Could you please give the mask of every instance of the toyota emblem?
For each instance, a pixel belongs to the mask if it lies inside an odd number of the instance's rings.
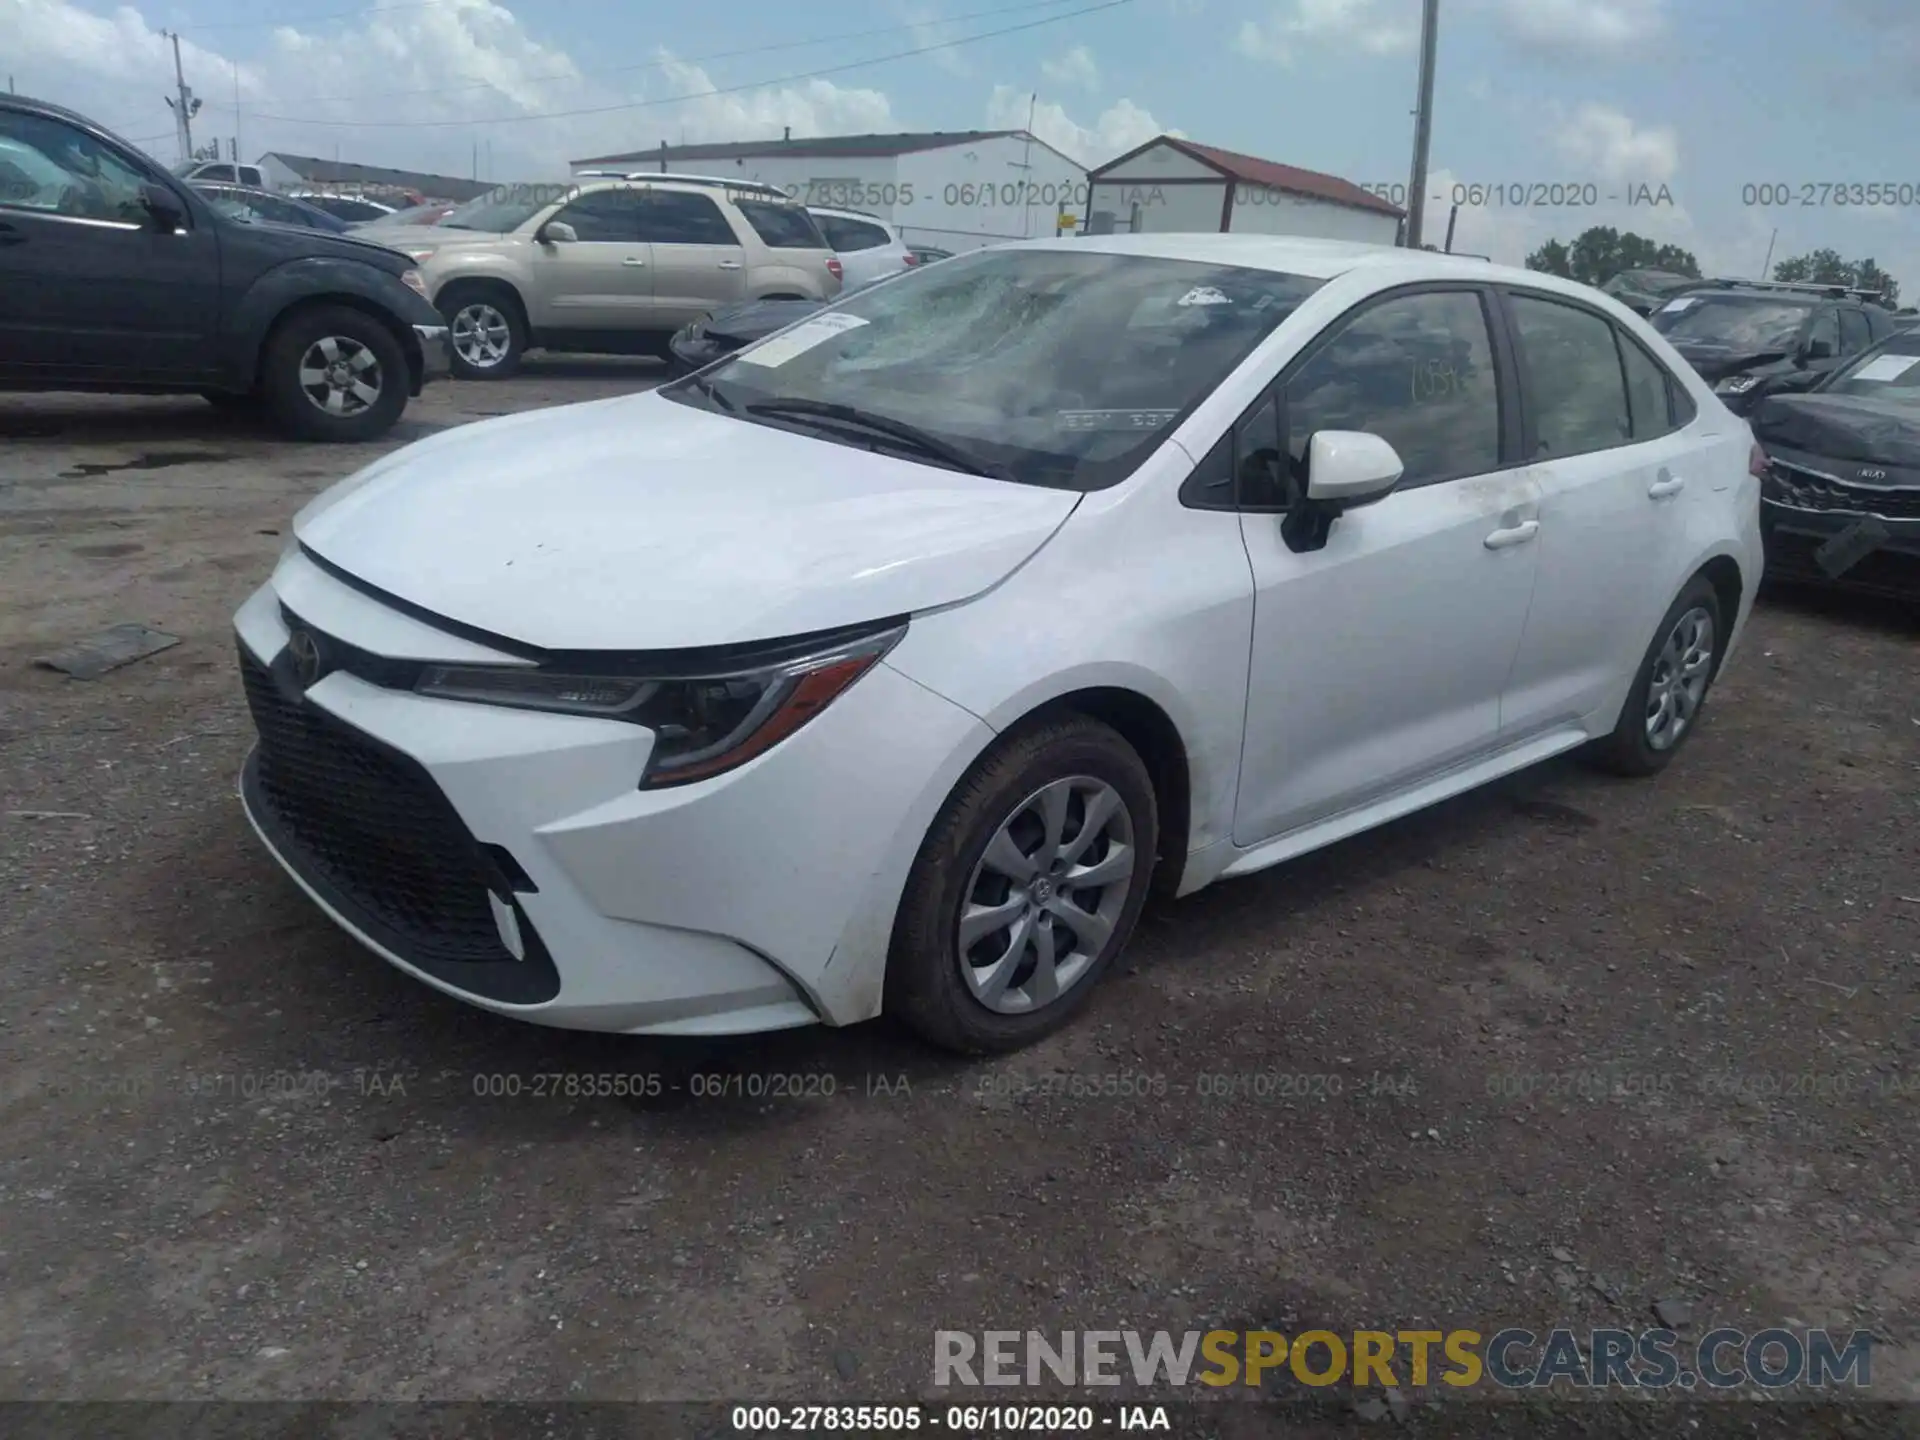
[[[303,689],[311,688],[322,676],[324,668],[323,658],[316,636],[305,630],[295,630],[289,635],[288,648],[294,672]]]

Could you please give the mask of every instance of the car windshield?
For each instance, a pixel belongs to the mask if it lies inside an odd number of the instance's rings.
[[[1672,342],[1692,341],[1744,351],[1787,350],[1811,309],[1810,303],[1720,296],[1694,296],[1674,298],[1652,316],[1653,326]]]
[[[244,195],[233,192],[199,187],[195,187],[217,212],[229,219],[245,223],[251,223],[263,218]]]
[[[439,222],[440,228],[470,230],[501,234],[510,233],[561,197],[555,193],[537,199],[514,197],[482,196],[456,207]]]
[[[1881,347],[1867,351],[1840,370],[1821,388],[1824,393],[1872,397],[1920,407],[1920,334],[1907,333],[1896,336]]]
[[[843,299],[826,311],[662,393],[674,399],[750,416],[759,405],[770,423],[814,425],[854,441],[889,448],[884,435],[860,433],[853,414],[912,431],[1022,483],[1082,490],[1098,489],[1124,478],[1323,281],[1278,272],[1142,256],[1038,248],[978,251]],[[840,418],[818,419],[821,406],[835,406]]]

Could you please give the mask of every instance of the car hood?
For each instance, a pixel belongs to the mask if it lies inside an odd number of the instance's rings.
[[[1864,396],[1819,393],[1809,395],[1772,397],[1759,408],[1752,421],[1756,437],[1766,447],[1781,447],[1814,456],[1901,469],[1920,467],[1920,407]]]
[[[715,414],[649,393],[538,411],[458,427],[391,454],[312,501],[294,520],[294,534],[309,551],[362,582],[447,619],[542,649],[655,650],[730,644],[798,635],[959,602],[994,586],[1041,547],[1075,508],[1079,494],[977,477]]]
[[[753,301],[725,308],[714,313],[701,326],[702,332],[711,337],[743,344],[758,340],[822,308],[823,302],[781,299]]]
[[[1780,350],[1756,350],[1744,347],[1732,347],[1688,340],[1674,341],[1669,336],[1669,344],[1705,379],[1711,382],[1730,375],[1780,367],[1786,358]]]
[[[362,239],[354,235],[270,221],[246,221],[224,220],[223,223],[258,236],[273,237],[269,250],[283,258],[337,257],[375,265],[399,275],[413,266],[412,259],[388,245]]]

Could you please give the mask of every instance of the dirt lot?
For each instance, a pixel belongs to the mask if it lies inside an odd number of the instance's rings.
[[[1685,1301],[1693,1336],[1714,1324],[1872,1328],[1874,1394],[1920,1401],[1920,630],[1893,608],[1782,597],[1766,601],[1687,755],[1660,781],[1624,784],[1558,763],[1281,869],[1149,912],[1131,958],[1073,1030],[1023,1056],[973,1065],[928,1055],[884,1023],[700,1047],[538,1031],[458,1005],[394,972],[332,928],[260,852],[233,796],[249,730],[234,673],[229,614],[268,570],[300,501],[385,448],[287,447],[188,400],[0,397],[0,1097],[0,1398],[929,1399],[935,1329],[1478,1328],[1651,1324],[1656,1301]],[[512,384],[435,386],[388,445],[492,413],[619,393],[652,382],[645,363],[536,365]],[[89,684],[32,667],[34,656],[105,625],[132,619],[181,635],[181,645]],[[588,1099],[530,1092],[549,1074],[665,1076],[659,1097]],[[796,1072],[832,1078],[832,1096],[698,1095],[711,1075],[746,1093]],[[1072,1083],[1124,1073],[1163,1093],[1074,1095]]]

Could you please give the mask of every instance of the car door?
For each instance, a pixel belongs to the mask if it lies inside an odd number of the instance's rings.
[[[654,275],[653,302],[655,329],[674,330],[745,297],[745,247],[713,197],[693,192],[660,190],[647,193],[641,211],[642,235],[651,242]]]
[[[580,194],[548,219],[548,224],[566,223],[578,238],[565,242],[537,242],[532,267],[537,278],[530,317],[536,329],[572,331],[629,331],[649,328],[653,299],[651,248],[641,237],[642,192],[632,188],[613,188]]]
[[[1615,716],[1602,714],[1637,668],[1657,622],[1677,593],[1685,558],[1684,504],[1717,482],[1701,447],[1712,442],[1682,435],[1673,411],[1673,378],[1636,339],[1606,316],[1568,297],[1507,289],[1503,302],[1511,321],[1520,387],[1523,440],[1540,493],[1539,584],[1503,705],[1503,739],[1510,742],[1573,725],[1612,727]]]
[[[890,250],[891,236],[881,225],[813,211],[815,219],[843,265],[843,289],[851,291],[894,273],[902,267]]]
[[[1250,846],[1378,800],[1491,751],[1498,740],[1500,696],[1517,652],[1535,579],[1538,488],[1531,476],[1510,466],[1519,446],[1501,376],[1507,365],[1490,324],[1490,298],[1481,286],[1441,285],[1391,292],[1346,317],[1285,373],[1268,402],[1244,416],[1236,458],[1243,490],[1279,492],[1268,514],[1243,504],[1242,529],[1256,584],[1253,648],[1234,842]],[[1330,429],[1371,431],[1393,443],[1405,466],[1401,486],[1383,500],[1335,519],[1322,549],[1295,552],[1283,532],[1283,514],[1295,500],[1313,432]]]
[[[211,226],[198,220],[180,188],[133,156],[58,118],[0,110],[0,162],[17,180],[0,186],[0,367],[27,378],[69,378],[88,381],[189,378],[213,369],[209,338],[219,320],[220,264],[218,238]],[[162,233],[141,201],[146,183],[169,190],[188,218],[175,233]]]

